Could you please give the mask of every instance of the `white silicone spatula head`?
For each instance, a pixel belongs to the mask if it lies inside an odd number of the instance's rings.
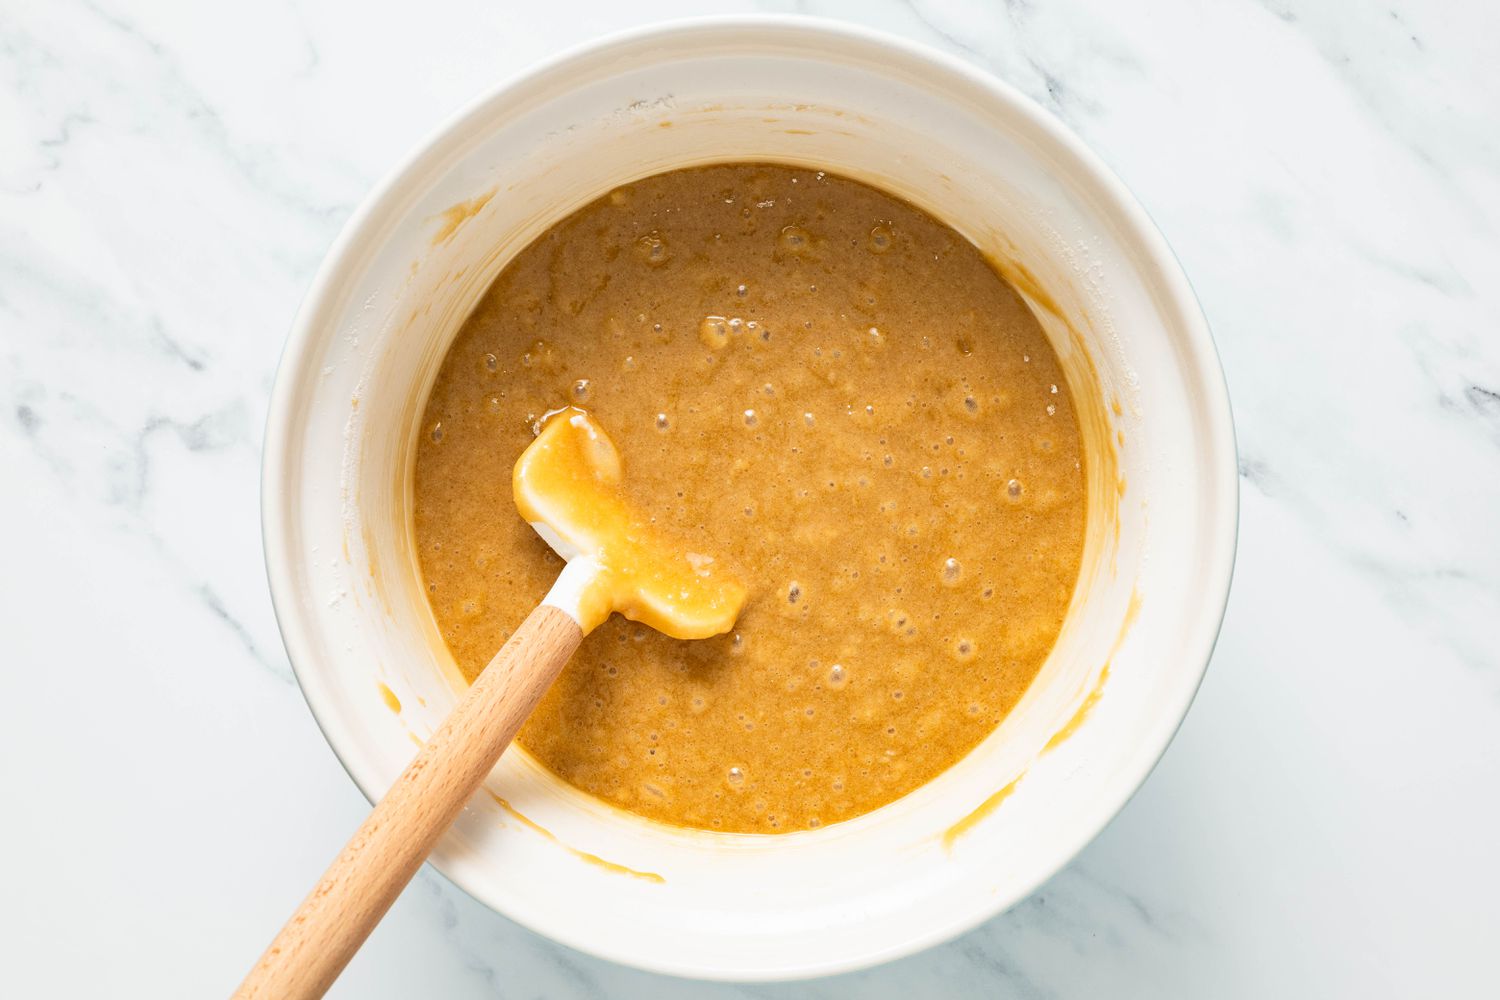
[[[710,555],[697,552],[651,525],[622,495],[622,461],[612,442],[586,411],[571,407],[552,414],[537,437],[516,463],[513,479],[514,500],[521,513],[570,566],[547,601],[576,612],[580,625],[586,633],[615,611],[678,639],[702,638],[730,630],[746,600],[746,589]]]

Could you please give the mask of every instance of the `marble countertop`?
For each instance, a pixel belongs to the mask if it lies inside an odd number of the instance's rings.
[[[516,927],[425,869],[335,988],[342,997],[1028,997],[1497,996],[1500,922],[1500,76],[1500,7],[1475,0],[1348,5],[1331,0],[1039,0],[1004,4],[807,2],[756,6],[847,17],[958,53],[1017,85],[1075,129],[1139,195],[1181,257],[1215,331],[1233,399],[1242,454],[1241,551],[1223,635],[1195,707],[1155,775],[1099,840],[1030,899],[959,940],[880,969],[811,983],[730,988],[656,977],[583,956]],[[743,6],[654,0],[516,5],[441,0],[407,7],[315,0],[230,5],[8,0],[0,17],[0,557],[0,773],[7,800],[0,826],[0,992],[10,996],[218,996],[228,992],[368,808],[320,736],[293,680],[271,614],[259,545],[258,460],[264,410],[284,334],[324,250],[370,186],[442,118],[491,83],[564,46],[632,23]]]

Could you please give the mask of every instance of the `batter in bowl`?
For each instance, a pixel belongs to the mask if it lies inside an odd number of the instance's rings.
[[[870,812],[933,779],[986,737],[1020,698],[1053,648],[1078,575],[1085,530],[1085,483],[1078,418],[1056,357],[1029,309],[970,242],[916,208],[868,186],[820,172],[756,163],[672,171],[619,188],[552,227],[505,268],[450,347],[426,407],[416,464],[413,518],[422,572],[435,619],[460,668],[472,679],[547,590],[561,565],[510,503],[511,468],[547,412],[570,405],[586,408],[610,433],[628,470],[629,501],[699,551],[727,561],[752,594],[733,634],[682,643],[615,616],[590,635],[519,737],[523,747],[564,780],[615,805],[666,823],[724,831],[773,833],[818,827]]]

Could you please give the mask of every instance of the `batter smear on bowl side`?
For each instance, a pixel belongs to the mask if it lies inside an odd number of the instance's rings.
[[[868,186],[821,172],[770,165],[730,165],[675,171],[618,188],[549,229],[503,270],[450,347],[426,407],[415,472],[414,526],[428,598],[444,638],[465,675],[474,677],[553,583],[561,563],[510,503],[511,468],[550,412],[577,405],[607,427],[628,474],[622,479],[631,506],[749,588],[749,601],[730,635],[682,642],[615,615],[590,634],[519,736],[528,751],[564,780],[611,803],[663,822],[712,830],[771,833],[813,828],[867,813],[934,779],[987,736],[1021,697],[1054,645],[1078,574],[1085,530],[1085,483],[1078,418],[1058,361],[1030,310],[969,241],[914,207]]]

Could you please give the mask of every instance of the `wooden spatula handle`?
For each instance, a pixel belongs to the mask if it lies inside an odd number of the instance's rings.
[[[427,854],[476,790],[581,641],[581,628],[567,613],[545,604],[533,611],[472,685],[468,693],[385,795],[280,932],[240,986],[235,997],[292,1000],[322,996],[421,865]]]

